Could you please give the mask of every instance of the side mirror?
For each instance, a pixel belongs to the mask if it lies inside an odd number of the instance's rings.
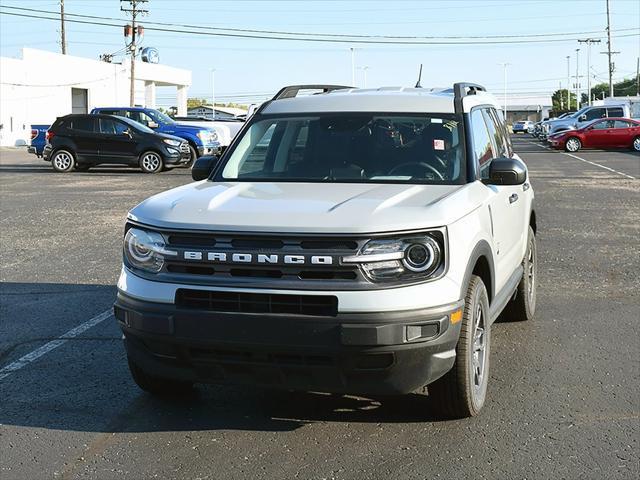
[[[579,121],[586,121],[587,119],[587,118],[586,114],[582,114],[581,116],[580,114]]]
[[[218,162],[219,158],[215,156],[207,155],[196,159],[192,166],[191,172],[193,181],[203,180],[209,177]]]
[[[525,164],[521,161],[514,158],[500,157],[492,160],[489,169],[489,179],[485,181],[486,184],[493,185],[521,185],[526,181],[527,175],[527,170]]]
[[[159,124],[153,121],[151,121],[146,125],[150,128],[155,129],[159,127]]]

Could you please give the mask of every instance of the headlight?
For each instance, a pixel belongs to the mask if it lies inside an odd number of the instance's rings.
[[[217,133],[214,131],[204,130],[200,130],[197,135],[200,140],[204,143],[210,143],[216,141],[218,138]]]
[[[441,232],[434,232],[427,234],[397,239],[375,239],[367,242],[355,256],[343,257],[343,263],[358,263],[364,274],[371,280],[375,282],[394,281],[415,281],[424,280],[434,277],[444,269],[444,237]]]
[[[163,142],[166,144],[171,145],[169,146],[179,147],[181,143],[181,141],[170,139],[163,139]]]
[[[124,255],[127,262],[132,266],[139,269],[154,273],[160,272],[164,264],[164,260],[166,256],[177,256],[177,252],[165,249],[166,245],[163,237],[159,233],[146,231],[136,228],[130,228],[125,235],[124,244]]]

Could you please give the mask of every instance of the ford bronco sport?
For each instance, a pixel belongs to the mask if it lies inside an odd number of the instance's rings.
[[[452,89],[396,88],[365,89],[325,86],[288,86],[259,108],[221,157],[201,157],[191,171],[196,182],[150,197],[130,211],[125,227],[123,264],[114,311],[123,333],[132,377],[142,389],[158,394],[188,389],[195,383],[240,383],[303,390],[374,395],[405,394],[426,388],[434,406],[450,417],[476,416],[485,402],[489,372],[492,324],[501,312],[505,319],[526,320],[533,317],[536,304],[536,215],[526,166],[513,151],[498,102],[479,85],[458,82]],[[305,88],[320,88],[319,95],[298,95]]]

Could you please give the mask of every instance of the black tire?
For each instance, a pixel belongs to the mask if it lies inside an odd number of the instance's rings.
[[[480,277],[473,275],[470,280],[466,295],[460,336],[456,347],[456,359],[452,369],[439,379],[427,387],[433,409],[446,418],[463,418],[475,416],[479,413],[485,403],[489,373],[491,337],[491,332],[489,324],[489,304],[487,292],[484,283]],[[482,330],[476,330],[476,323]],[[483,346],[483,350],[478,350],[479,345]],[[478,357],[474,356],[478,351]]]
[[[634,138],[634,139],[631,146],[631,149],[635,151],[640,152],[640,136],[638,136]]]
[[[537,277],[537,250],[535,234],[531,226],[529,226],[528,231],[527,249],[522,263],[523,269],[523,276],[516,290],[515,298],[507,304],[501,315],[501,320],[512,322],[521,321],[527,321],[534,318],[536,307],[538,278]]]
[[[67,173],[72,172],[76,164],[75,156],[68,150],[63,149],[59,149],[54,152],[51,157],[51,164],[53,168],[56,172],[63,173]]]
[[[568,138],[565,143],[565,151],[572,153],[579,151],[582,145],[581,146],[581,142],[578,137],[571,136],[573,137]]]
[[[163,170],[164,166],[164,162],[161,155],[154,151],[144,151],[140,156],[139,165],[141,169],[144,173],[157,173]]]
[[[183,166],[187,167],[191,167],[195,161],[198,157],[198,153],[196,148],[190,144],[189,145],[190,157],[189,161]]]
[[[189,394],[193,392],[193,384],[188,382],[183,382],[149,375],[141,369],[133,362],[129,358],[128,363],[131,375],[136,384],[143,390],[151,394],[158,396],[177,396]]]

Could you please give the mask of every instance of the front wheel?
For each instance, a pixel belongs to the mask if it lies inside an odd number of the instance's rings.
[[[161,157],[158,153],[151,151],[147,151],[142,154],[139,162],[141,170],[145,173],[156,173],[161,171],[164,167],[164,163]]]
[[[187,167],[191,167],[191,166],[195,161],[198,157],[198,153],[196,148],[191,145],[189,145],[189,149],[190,155],[189,161],[183,166]]]
[[[569,152],[577,152],[581,147],[581,141],[576,137],[571,137],[566,141],[565,146],[565,150]]]
[[[640,136],[636,136],[638,137],[635,137],[632,144],[632,149],[635,151],[639,151],[640,153]]]
[[[462,418],[475,416],[479,413],[485,402],[487,392],[491,338],[488,295],[484,283],[480,277],[473,275],[470,280],[466,295],[460,336],[456,348],[456,359],[452,369],[434,383],[428,386],[428,393],[432,400],[433,407],[444,415],[451,418]]]
[[[56,172],[65,173],[71,172],[74,168],[75,164],[75,159],[73,155],[70,151],[64,150],[57,150],[53,155],[51,159],[51,163],[53,168]]]

